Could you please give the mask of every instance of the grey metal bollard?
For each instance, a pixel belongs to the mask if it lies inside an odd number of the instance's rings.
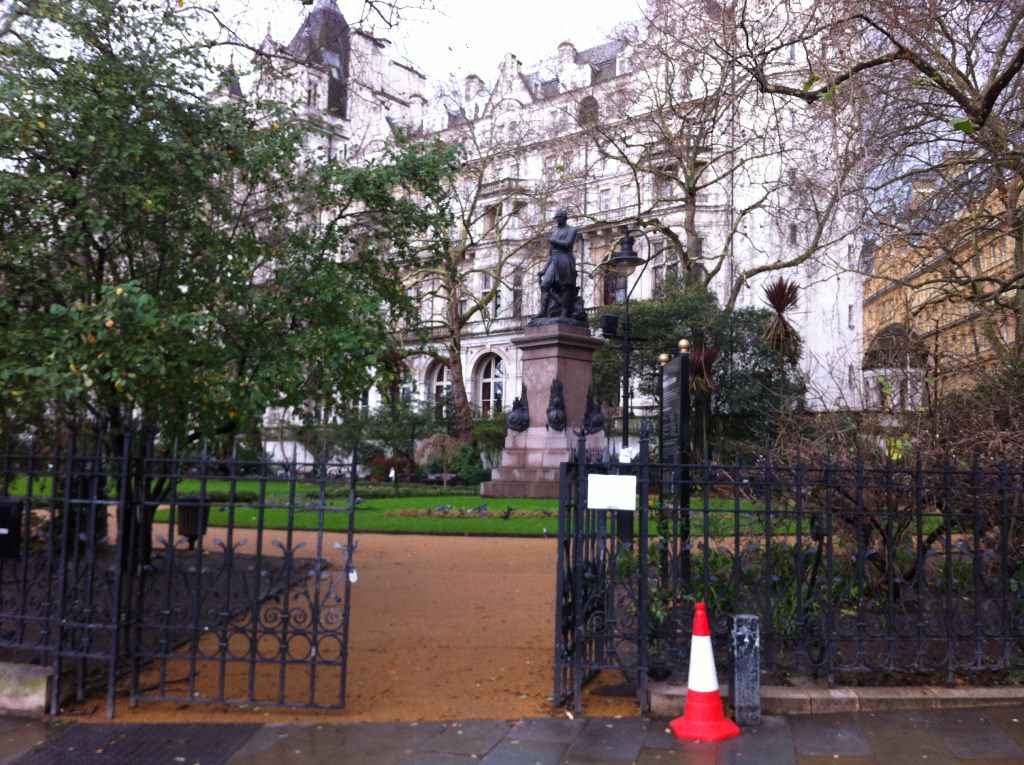
[[[734,616],[731,647],[733,672],[730,679],[731,701],[734,709],[736,722],[742,726],[759,724],[761,720],[760,687],[760,650],[759,617],[755,615],[743,614]]]

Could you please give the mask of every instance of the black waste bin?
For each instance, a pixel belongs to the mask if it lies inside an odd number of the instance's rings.
[[[9,498],[0,498],[0,559],[15,560],[20,558],[21,550],[21,535],[23,502],[19,499]]]
[[[178,533],[187,538],[189,549],[194,550],[197,539],[205,534],[208,525],[210,509],[210,500],[195,496],[178,497],[178,511],[177,515]]]

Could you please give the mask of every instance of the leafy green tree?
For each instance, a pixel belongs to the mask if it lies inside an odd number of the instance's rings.
[[[474,419],[472,428],[473,444],[482,454],[486,454],[488,463],[493,466],[498,465],[508,432],[507,413],[500,412],[487,416],[482,416]]]
[[[0,403],[6,419],[44,413],[91,415],[116,430],[131,416],[168,440],[254,426],[268,406],[289,406],[313,418],[372,385],[393,332],[416,317],[400,278],[402,267],[418,254],[418,243],[447,216],[442,195],[455,166],[451,149],[400,139],[374,162],[347,168],[303,149],[303,137],[317,125],[299,119],[287,104],[209,98],[219,73],[190,8],[174,0],[39,0],[3,17],[10,29],[0,39],[0,323],[6,342],[0,365]]]
[[[120,452],[118,433],[132,427],[150,441],[188,443],[219,434],[255,431],[267,407],[289,407],[308,421],[321,420],[391,369],[384,361],[392,336],[417,316],[400,280],[403,266],[419,255],[419,244],[448,214],[434,187],[445,187],[455,166],[451,150],[399,139],[375,160],[357,167],[341,166],[305,148],[304,139],[319,125],[299,118],[289,104],[210,97],[222,74],[209,55],[214,42],[201,37],[201,11],[176,0],[40,0],[0,7],[0,329],[7,343],[0,364],[0,427],[10,431],[31,422],[71,429],[88,417],[102,430],[111,456]],[[130,522],[140,526],[141,561],[148,561],[153,512],[170,489],[170,479],[151,477],[145,486],[133,486]]]
[[[693,397],[691,428],[693,453],[696,457],[719,456],[728,448],[738,448],[737,443],[762,444],[773,431],[778,413],[799,405],[803,391],[796,365],[801,350],[798,340],[791,344],[782,358],[762,339],[775,314],[765,309],[747,308],[723,311],[714,295],[701,285],[687,286],[682,280],[668,280],[651,300],[631,302],[629,316],[634,346],[631,364],[634,381],[638,380],[639,392],[656,398],[659,394],[660,353],[675,354],[679,338],[691,341],[691,389]],[[608,403],[620,401],[622,361],[621,352],[606,344],[595,355],[595,392],[599,399]]]
[[[392,457],[398,459],[405,468],[406,474],[415,470],[415,456],[416,443],[437,430],[438,424],[434,408],[430,403],[411,399],[407,397],[401,397],[396,400],[390,400],[367,416],[367,426],[363,436],[368,440],[381,445],[389,451]]]

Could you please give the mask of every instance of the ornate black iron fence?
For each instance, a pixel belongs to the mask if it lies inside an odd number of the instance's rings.
[[[763,671],[820,674],[832,684],[860,677],[875,681],[892,674],[950,683],[958,676],[1024,669],[1024,468],[1018,465],[946,462],[936,466],[897,462],[871,467],[857,461],[843,465],[654,465],[645,460],[646,444],[637,463],[630,466],[593,465],[578,459],[565,466],[560,507],[559,592],[555,693],[558,701],[579,700],[582,684],[596,670],[615,667],[635,677],[640,690],[649,676],[666,676],[686,669],[694,601],[707,602],[723,668],[732,614],[749,613],[760,616]],[[633,471],[639,478],[634,541],[612,526],[614,513],[586,508],[587,474],[608,471]]]
[[[110,717],[120,694],[134,704],[144,699],[340,708],[344,706],[350,590],[355,577],[353,527],[355,499],[355,466],[337,464],[326,447],[316,462],[278,465],[198,452],[164,450],[152,441],[71,434],[52,450],[7,448],[0,462],[0,658],[37,663],[53,669],[51,709],[56,714],[67,695],[105,694]]]

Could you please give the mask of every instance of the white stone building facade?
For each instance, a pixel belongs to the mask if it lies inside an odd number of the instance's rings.
[[[431,400],[444,395],[450,372],[437,358],[450,350],[451,302],[480,309],[459,329],[458,356],[470,403],[480,414],[508,409],[521,384],[518,353],[511,341],[539,309],[537,275],[547,254],[546,236],[556,209],[565,208],[580,234],[576,253],[583,300],[592,312],[621,301],[628,290],[631,302],[648,298],[680,258],[667,244],[674,234],[682,240],[686,208],[671,192],[673,166],[666,160],[665,173],[643,171],[657,165],[616,161],[601,145],[596,125],[628,124],[652,106],[636,95],[663,85],[636,47],[643,34],[581,51],[564,41],[550,59],[528,70],[510,53],[499,63],[495,78],[467,77],[458,94],[432,95],[437,87],[413,69],[390,59],[389,43],[347,26],[333,0],[320,0],[288,46],[264,40],[266,52],[287,51],[279,68],[260,80],[260,87],[286,89],[277,95],[305,100],[309,109],[328,114],[331,133],[311,137],[311,142],[339,161],[354,162],[378,149],[396,128],[465,145],[467,170],[457,185],[455,241],[465,275],[454,296],[423,274],[411,275],[409,289],[420,301],[437,353],[410,357],[410,386],[417,395]],[[774,103],[770,120],[760,113],[757,97],[737,98],[729,130],[757,138],[757,142],[716,135],[709,150],[710,162],[731,162],[730,170],[700,187],[689,228],[699,239],[686,250],[708,274],[709,288],[726,304],[763,306],[762,287],[781,273],[801,286],[799,307],[792,319],[805,344],[801,367],[807,381],[809,406],[819,409],[858,407],[861,337],[861,279],[854,271],[861,247],[852,218],[836,207],[827,228],[806,222],[795,212],[801,184],[795,169],[823,173],[820,155],[829,153],[808,114]],[[639,226],[635,247],[648,263],[624,284],[601,268],[617,242],[621,224]],[[764,264],[783,263],[812,248],[814,255],[795,266],[742,279],[743,273]],[[762,135],[772,129],[791,144],[769,152]],[[690,77],[688,99],[701,99],[700,75]]]

